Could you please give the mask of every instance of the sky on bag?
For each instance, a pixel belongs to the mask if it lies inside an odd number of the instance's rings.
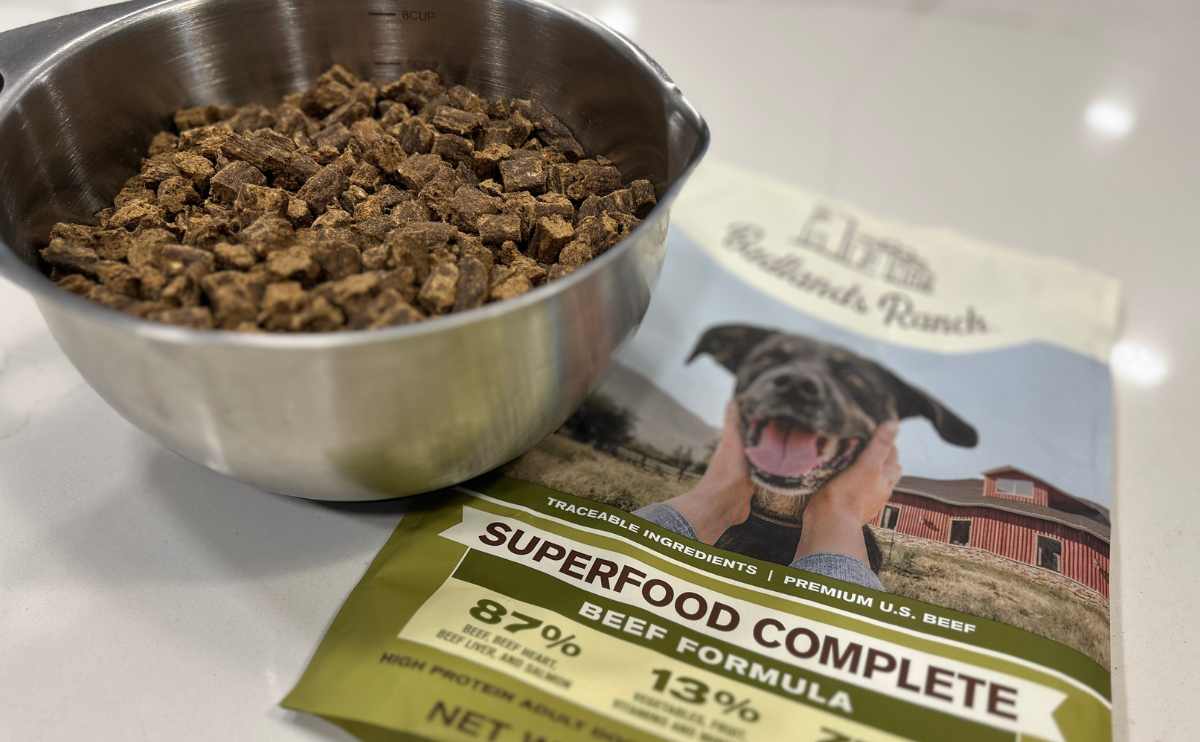
[[[1106,365],[1047,344],[1029,344],[997,351],[949,355],[911,349],[866,338],[803,314],[755,290],[720,267],[679,230],[671,230],[667,260],[646,319],[632,343],[619,356],[620,362],[654,380],[664,391],[717,429],[733,389],[733,376],[707,357],[685,364],[699,336],[712,325],[734,322],[758,325],[821,338],[880,362],[910,383],[931,393],[980,432],[980,444],[972,450],[946,444],[922,417],[903,422],[898,444],[902,466],[907,475],[946,479],[978,477],[983,471],[1003,465],[1013,465],[1074,495],[1112,507],[1112,382]]]

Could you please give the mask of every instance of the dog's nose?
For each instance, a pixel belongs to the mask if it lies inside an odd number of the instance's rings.
[[[773,381],[774,385],[781,391],[799,396],[809,400],[817,398],[820,394],[820,386],[813,378],[791,374],[776,376]]]

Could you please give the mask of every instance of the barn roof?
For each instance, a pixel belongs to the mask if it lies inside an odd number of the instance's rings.
[[[983,496],[983,479],[972,478],[968,479],[943,480],[909,476],[903,476],[895,488],[897,492],[933,499],[950,505],[979,507],[1028,516],[1082,530],[1106,542],[1110,541],[1110,526],[1101,520],[1078,514],[1066,512],[1027,502]]]
[[[1040,482],[1047,485],[1060,495],[1080,503],[1086,507],[1094,509],[1101,513],[1105,522],[1111,524],[1110,510],[1105,505],[1069,494],[1051,482],[1042,477],[1030,473],[1019,467],[1011,465],[1004,465],[984,471],[983,476],[992,477],[1004,473],[1013,472]]]

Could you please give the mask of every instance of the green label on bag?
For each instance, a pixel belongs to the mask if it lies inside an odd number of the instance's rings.
[[[287,708],[322,715],[364,739],[538,740],[697,740],[719,742],[766,739],[869,742],[897,739],[1093,740],[1109,738],[1110,718],[1106,674],[1091,662],[1047,641],[972,617],[970,636],[949,636],[960,617],[939,608],[940,623],[924,619],[924,604],[897,605],[891,597],[822,578],[813,590],[813,575],[732,555],[677,537],[666,541],[653,524],[616,510],[510,479],[449,494],[439,508],[407,515],[342,608],[297,687],[283,703]],[[1016,635],[1025,637],[1020,656],[1009,652]],[[1030,661],[1037,656],[1058,657],[1057,666]]]

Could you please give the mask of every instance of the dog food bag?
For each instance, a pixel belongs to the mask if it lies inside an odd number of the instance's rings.
[[[662,277],[647,318],[598,388],[561,430],[503,470],[415,505],[345,603],[285,706],[323,716],[362,738],[476,740],[495,742],[670,740],[682,742],[947,740],[1049,742],[1110,739],[1109,615],[1113,424],[1108,356],[1119,322],[1119,288],[1115,281],[1059,260],[995,247],[948,231],[904,225],[755,174],[709,164],[679,204]]]

